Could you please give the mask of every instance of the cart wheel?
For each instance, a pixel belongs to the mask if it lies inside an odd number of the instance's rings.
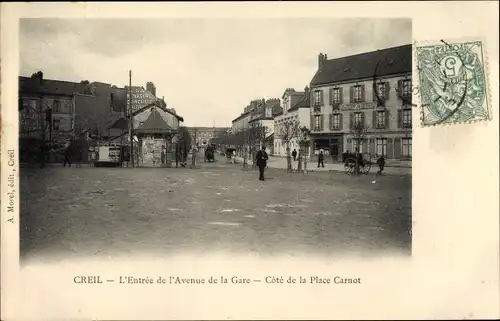
[[[344,169],[346,173],[352,175],[354,173],[355,167],[355,160],[351,158],[350,158],[346,160],[344,164]]]
[[[365,162],[365,166],[362,169],[362,173],[364,174],[368,174],[370,172],[371,168],[371,162]]]

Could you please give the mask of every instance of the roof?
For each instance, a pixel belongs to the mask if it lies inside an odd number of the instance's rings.
[[[39,78],[35,77],[27,77],[19,76],[19,92],[30,93],[42,93],[54,95],[71,96],[76,93],[84,93],[89,89],[88,85],[81,83]]]
[[[184,122],[184,121],[183,117],[178,115],[174,112],[173,113],[172,109],[166,108],[166,106],[165,102],[160,99],[154,102],[142,107],[138,109],[132,113],[134,116],[140,113],[149,108],[154,107],[155,107],[159,108],[165,112],[170,114],[177,118],[179,121]]]
[[[151,113],[147,119],[142,126],[135,130],[135,133],[142,134],[167,133],[173,131],[172,127],[167,124],[163,119],[160,114],[157,110],[153,109]]]
[[[289,109],[289,111],[294,111],[299,109],[300,108],[310,108],[310,93],[308,92],[309,93],[304,93],[302,99]]]
[[[339,82],[357,79],[370,78],[374,76],[376,67],[377,67],[376,76],[386,76],[396,74],[407,73],[412,71],[412,46],[409,44],[404,46],[395,47],[344,57],[324,61],[322,67],[316,73],[311,81],[311,85],[318,85],[330,83]]]
[[[247,112],[245,112],[243,113],[232,121],[233,122],[235,122],[247,116],[252,112],[249,111]]]
[[[129,124],[125,118],[121,117],[114,123],[108,128],[111,129],[119,129],[124,130],[128,129]]]

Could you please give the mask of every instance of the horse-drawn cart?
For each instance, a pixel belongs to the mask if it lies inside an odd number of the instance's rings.
[[[235,163],[236,159],[235,158],[235,153],[236,149],[234,148],[226,148],[225,156],[226,158],[226,163]]]
[[[370,172],[372,163],[371,159],[371,155],[367,153],[363,154],[363,153],[351,153],[343,155],[344,169],[346,173],[352,175],[356,173],[356,163],[359,169],[359,174],[367,174]]]

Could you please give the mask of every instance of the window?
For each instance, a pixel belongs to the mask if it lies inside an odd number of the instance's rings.
[[[332,102],[333,104],[337,104],[341,103],[340,98],[340,88],[333,88],[332,93]]]
[[[317,131],[321,130],[321,115],[318,115],[314,116],[314,129]]]
[[[388,83],[378,83],[377,86],[377,92],[378,98],[383,99],[387,99],[388,93],[387,86],[388,88]]]
[[[320,105],[321,99],[321,91],[318,90],[314,92],[314,105]]]
[[[408,158],[412,156],[412,138],[402,138],[402,157]]]
[[[407,80],[403,80],[402,96],[405,97],[407,97],[411,96],[411,80],[409,79]]]
[[[412,110],[410,109],[406,109],[402,111],[403,115],[403,127],[406,128],[411,128],[412,126]]]
[[[352,143],[353,144],[352,149],[355,153],[358,150],[359,153],[363,153],[363,146],[364,148],[363,140],[358,138],[353,138]],[[358,149],[359,147],[359,151]]]
[[[61,112],[60,107],[61,107],[60,105],[60,101],[58,100],[54,100],[53,103],[52,110],[53,108],[53,113],[57,113]]]
[[[376,152],[377,156],[382,156],[386,157],[387,155],[387,139],[385,138],[379,138],[377,139],[376,140]]]
[[[353,93],[353,102],[360,102],[362,99],[362,89],[361,85],[356,85],[358,86],[354,86]]]
[[[357,126],[362,125],[363,123],[363,113],[361,112],[355,112],[354,115],[354,125]]]
[[[52,130],[59,130],[60,128],[60,120],[58,119],[54,119],[52,125]]]
[[[334,114],[332,118],[332,129],[335,130],[339,130],[341,126],[340,124],[341,120],[341,114]]]
[[[385,128],[386,124],[386,112],[384,111],[378,111],[376,114],[376,127],[379,129]]]

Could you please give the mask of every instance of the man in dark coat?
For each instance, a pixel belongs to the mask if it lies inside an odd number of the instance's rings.
[[[267,165],[268,155],[265,150],[266,149],[265,146],[262,146],[262,149],[258,151],[257,155],[256,156],[256,163],[259,168],[259,180],[264,180],[264,172],[265,168]]]
[[[318,156],[318,168],[321,167],[325,168],[324,167],[324,155],[322,150],[321,150]]]
[[[71,166],[71,159],[73,155],[74,146],[72,142],[71,142],[66,148],[64,152],[64,159],[63,168],[64,166],[65,168],[67,163],[70,168]]]
[[[295,148],[292,152],[293,161],[295,162],[296,161],[297,153],[296,149]]]

